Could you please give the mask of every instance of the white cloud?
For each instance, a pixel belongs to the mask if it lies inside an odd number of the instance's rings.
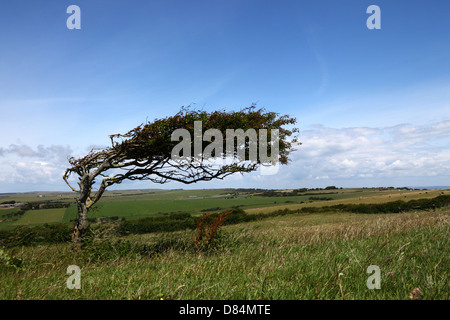
[[[119,188],[137,187],[142,188],[164,187],[169,188],[211,188],[232,187],[275,188],[322,187],[329,185],[334,185],[347,187],[362,186],[420,185],[447,185],[450,177],[450,121],[445,120],[427,125],[412,125],[404,124],[388,127],[372,128],[368,127],[332,128],[318,125],[309,130],[302,131],[299,138],[302,143],[291,155],[292,162],[279,168],[276,175],[261,175],[257,172],[243,175],[237,174],[220,181],[214,181],[189,185],[171,183],[164,185],[154,185],[147,182],[123,182]],[[33,148],[26,145],[11,145],[6,148],[0,148],[0,192],[14,191],[9,188],[21,189],[21,185],[33,183],[38,190],[41,185],[53,185],[55,189],[64,190],[68,189],[62,180],[62,174],[68,165],[67,157],[73,153],[69,146],[38,146]]]
[[[65,158],[73,152],[69,146],[52,145],[49,147],[45,147],[42,145],[38,145],[34,151],[30,146],[26,145],[20,145],[12,144],[6,148],[0,148],[0,156],[5,156],[9,154],[16,155],[20,157],[37,158],[53,158],[57,160],[62,160],[60,159]]]
[[[368,127],[333,128],[316,125],[312,129],[302,131],[299,138],[302,143],[290,157],[292,161],[286,166],[281,166],[276,175],[259,176],[257,172],[245,175],[241,181],[226,179],[222,182],[209,182],[191,186],[195,188],[243,187],[260,188],[279,188],[322,187],[333,185],[346,187],[371,186],[403,186],[407,185],[422,186],[449,185],[450,172],[450,128],[448,120],[426,125],[411,125],[405,124],[387,127],[372,128]]]
[[[62,187],[62,175],[65,169],[68,165],[67,158],[71,155],[72,151],[69,146],[60,146],[54,145],[47,147],[40,145],[34,148],[27,145],[11,145],[6,148],[0,148],[0,183],[0,192],[11,192],[21,190],[23,185],[35,185],[35,190],[42,190],[41,186],[44,185],[48,186],[53,185]]]
[[[303,132],[300,139],[303,143],[293,155],[293,161],[291,165],[284,168],[286,176],[301,177],[300,181],[308,181],[297,171],[307,171],[309,177],[318,177],[322,179],[327,176],[329,180],[372,178],[385,178],[389,184],[389,178],[393,178],[413,176],[448,176],[450,172],[450,127],[448,120],[426,126],[401,125],[382,128],[343,128],[339,129],[317,126],[312,129]],[[448,147],[444,148],[435,145],[435,141],[439,141]]]

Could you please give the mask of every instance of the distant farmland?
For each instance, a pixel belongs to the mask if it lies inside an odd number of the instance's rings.
[[[264,196],[266,191],[251,189],[213,189],[191,190],[138,190],[108,191],[97,205],[95,209],[90,211],[88,218],[115,217],[133,220],[145,217],[163,215],[171,213],[187,213],[193,215],[198,215],[204,212],[218,212],[239,207],[250,214],[264,213],[287,208],[293,210],[304,207],[330,205],[346,203],[373,203],[400,200],[408,201],[412,199],[431,198],[443,193],[449,194],[449,190],[399,190],[371,188],[356,189],[310,190],[292,196],[292,190],[280,190],[272,191],[273,196]],[[5,219],[6,215],[17,212],[18,208],[10,209],[0,209],[0,229],[11,228],[21,225],[31,225],[47,223],[70,222],[77,217],[76,206],[73,199],[75,194],[63,193],[34,193],[1,195],[0,201],[9,201],[14,200],[18,202],[32,201],[37,206],[41,203],[60,201],[71,204],[68,208],[29,210],[22,216]]]

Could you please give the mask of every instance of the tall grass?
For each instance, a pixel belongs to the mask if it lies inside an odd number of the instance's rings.
[[[346,213],[295,215],[278,216],[256,222],[224,226],[222,242],[217,250],[209,251],[196,250],[193,244],[194,231],[180,231],[164,234],[135,235],[124,237],[109,235],[90,251],[75,256],[68,244],[49,244],[30,247],[18,247],[6,249],[6,254],[22,261],[21,268],[15,268],[0,264],[0,298],[6,299],[289,299],[409,299],[410,292],[419,287],[423,299],[449,299],[448,277],[449,263],[449,209],[429,213],[380,214],[364,215]],[[77,291],[66,288],[66,270],[69,265],[81,266],[82,289]],[[369,276],[366,272],[368,265],[378,265],[381,270],[381,289],[369,290],[365,284]]]

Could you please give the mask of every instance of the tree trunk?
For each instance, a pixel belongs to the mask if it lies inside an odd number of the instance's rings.
[[[78,218],[73,230],[72,239],[72,249],[76,251],[81,251],[83,243],[83,236],[86,230],[87,226],[87,214],[88,210],[86,204],[79,200],[77,201],[78,213]]]

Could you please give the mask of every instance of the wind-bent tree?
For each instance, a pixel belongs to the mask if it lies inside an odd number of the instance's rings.
[[[72,237],[72,249],[81,250],[83,235],[87,227],[87,215],[90,208],[99,201],[107,187],[125,180],[147,180],[161,184],[171,181],[176,181],[188,184],[197,182],[223,178],[237,172],[242,173],[254,171],[268,159],[261,156],[265,152],[281,164],[287,164],[289,154],[296,139],[287,140],[297,129],[287,129],[282,126],[296,123],[296,119],[285,115],[258,109],[253,106],[239,111],[215,111],[210,113],[183,108],[175,115],[143,124],[124,134],[110,135],[112,145],[102,150],[94,150],[80,159],[69,158],[70,167],[65,172],[63,178],[70,188],[78,194],[76,200],[78,211],[78,218],[74,226]],[[243,161],[242,156],[256,151],[257,156],[251,161]],[[225,139],[222,135],[233,133],[231,129],[239,129],[240,135]],[[77,187],[72,186],[69,180],[72,173],[78,176]],[[277,148],[274,147],[273,133],[277,133]],[[100,182],[99,187],[93,191],[93,184]],[[200,124],[205,134],[197,130]],[[272,140],[264,142],[269,134]],[[229,161],[229,158],[238,159],[241,161]],[[231,149],[227,141],[232,143]],[[219,159],[226,160],[220,163]]]

